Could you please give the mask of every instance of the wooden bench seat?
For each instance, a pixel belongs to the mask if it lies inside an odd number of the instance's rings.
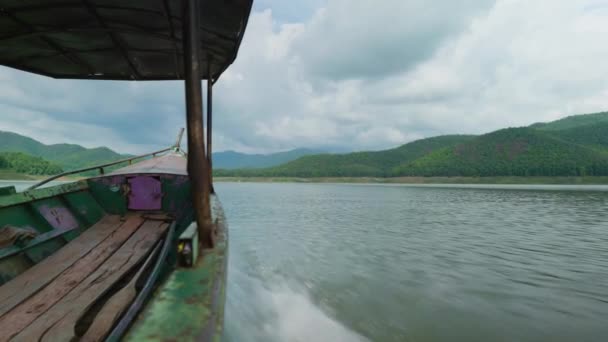
[[[115,216],[107,216],[80,236],[46,259],[42,261],[0,288],[0,341],[8,340],[27,341],[67,341],[76,337],[75,327],[80,318],[126,274],[142,264],[143,260],[167,229],[168,223],[163,221],[147,219],[137,214],[132,214],[122,218]]]

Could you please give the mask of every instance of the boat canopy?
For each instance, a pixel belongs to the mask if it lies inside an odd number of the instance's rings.
[[[253,0],[0,0],[0,64],[10,67],[55,78],[71,79],[124,80],[184,80],[186,100],[186,121],[188,146],[187,167],[191,185],[192,201],[201,244],[205,248],[214,248],[217,232],[211,218],[210,197],[212,191],[212,98],[213,84],[235,59],[246,28]],[[201,78],[207,80],[207,125],[204,124]]]
[[[183,0],[0,0],[0,64],[10,67],[55,78],[72,79],[128,80],[176,80],[185,79],[183,39]],[[198,9],[200,21],[198,36],[201,79],[216,80],[235,59],[246,27],[253,0],[201,0]]]

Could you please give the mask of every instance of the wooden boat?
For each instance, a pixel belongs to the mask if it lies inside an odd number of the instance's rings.
[[[181,133],[175,145],[166,149],[116,162],[64,173],[40,182],[24,192],[16,192],[13,187],[0,189],[0,341],[82,341],[115,340],[154,341],[221,340],[223,328],[227,253],[227,230],[221,204],[213,192],[211,172],[212,89],[215,82],[235,59],[244,33],[253,0],[134,0],[125,2],[108,0],[36,0],[18,1],[0,0],[0,65],[56,78],[115,80],[185,80],[188,153],[180,148]],[[99,171],[99,175],[78,181],[51,186],[49,182],[59,177],[93,170]],[[202,80],[207,80],[207,135],[204,130]]]

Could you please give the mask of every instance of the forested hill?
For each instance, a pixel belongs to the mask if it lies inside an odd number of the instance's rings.
[[[373,176],[385,177],[391,175],[392,169],[401,163],[413,161],[437,149],[456,145],[474,138],[473,136],[444,136],[420,140],[411,143],[397,148],[384,151],[372,152],[360,152],[345,154],[326,154],[306,156],[285,164],[271,168],[255,170],[248,169],[234,170],[218,170],[217,175],[262,176],[316,177],[333,177],[350,176],[354,177]]]
[[[322,153],[324,151],[300,148],[288,151],[269,154],[248,154],[232,151],[217,152],[213,154],[213,165],[215,168],[224,169],[255,168],[265,168],[280,165],[299,158],[303,156]]]
[[[583,126],[590,126],[603,123],[608,123],[608,112],[601,112],[599,113],[589,114],[575,115],[551,122],[547,123],[537,123],[530,126],[532,128],[549,131],[558,131],[562,130],[575,128]]]
[[[54,175],[63,172],[62,168],[58,165],[47,161],[39,157],[35,157],[17,152],[0,152],[0,171],[12,171],[20,174],[35,175]]]
[[[69,144],[61,144],[45,145],[33,139],[15,133],[0,131],[0,152],[20,152],[29,155],[42,158],[58,165],[65,170],[71,170],[106,162],[122,159],[126,156],[117,153],[106,147],[90,148],[86,148],[79,145]]]
[[[531,128],[510,128],[483,135],[471,141],[449,148],[439,149],[410,163],[403,163],[393,170],[395,175],[402,176],[567,176],[608,175],[608,152],[569,142],[557,136]]]
[[[387,177],[412,176],[608,176],[608,112],[578,115],[547,123],[539,123],[526,127],[504,129],[478,136],[466,135],[448,135],[418,140],[393,149],[381,151],[340,154],[325,154],[307,155],[311,150],[298,150],[267,156],[257,156],[247,159],[248,155],[233,153],[222,164],[234,167],[249,167],[235,170],[216,170],[217,176],[306,177]],[[9,170],[25,174],[54,174],[59,172],[123,158],[124,156],[104,147],[88,149],[78,145],[63,144],[45,145],[33,139],[13,133],[0,131],[0,170]],[[277,166],[256,169],[252,168],[295,158],[299,153],[305,156]]]
[[[56,164],[67,170],[72,170],[84,167],[113,161],[125,158],[127,155],[120,154],[106,147],[88,148],[73,144],[61,144],[45,145],[31,138],[10,132],[0,131],[0,152],[20,152],[29,155],[43,158]],[[219,152],[213,154],[214,167],[230,169],[239,168],[262,168],[276,166],[296,159],[302,156],[323,153],[319,150],[301,148],[283,152],[268,154],[248,154],[231,151]]]
[[[561,176],[608,175],[608,113],[579,115],[548,123],[538,123],[529,127],[505,129],[479,136],[443,136],[416,141],[391,150],[372,152],[362,152],[338,155],[323,155],[307,156],[277,167],[255,170],[219,170],[215,173],[219,176],[309,177],[355,177],[359,176],[378,177],[416,176]]]

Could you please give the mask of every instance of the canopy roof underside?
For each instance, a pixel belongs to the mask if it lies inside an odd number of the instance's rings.
[[[184,78],[182,39],[182,0],[0,0],[0,64],[10,67],[56,78],[124,80],[175,80]],[[253,0],[200,0],[200,33],[201,79],[217,79],[236,57],[245,29]]]

